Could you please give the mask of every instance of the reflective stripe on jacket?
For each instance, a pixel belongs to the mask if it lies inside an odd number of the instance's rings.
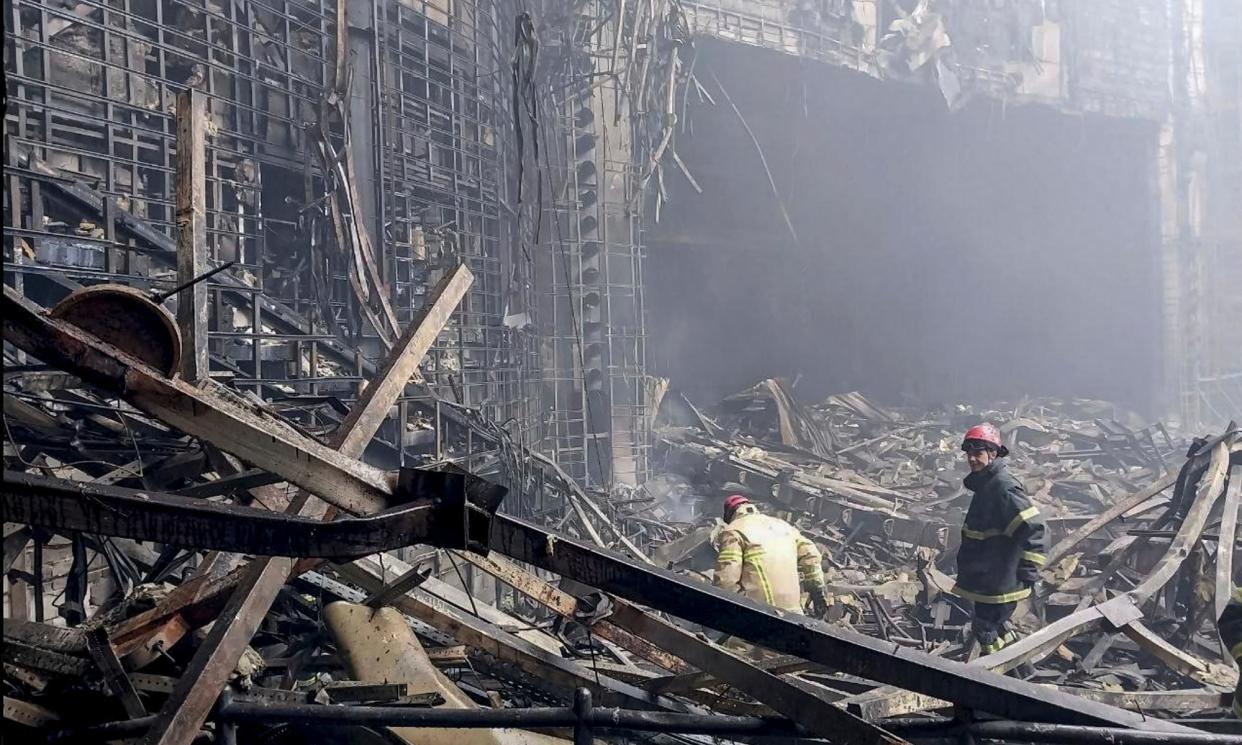
[[[1230,601],[1223,612],[1218,622],[1218,627],[1221,637],[1234,660],[1242,666],[1242,587],[1235,587]],[[1235,717],[1242,719],[1242,679],[1240,679],[1235,689],[1232,707]]]
[[[958,572],[954,593],[977,603],[998,604],[1018,601],[1030,596],[1030,588],[1038,579],[1038,573],[1046,561],[1043,518],[1026,494],[1022,485],[1008,470],[1002,460],[997,459],[982,471],[968,475],[963,482],[974,494],[961,531],[962,539],[957,558]]]
[[[816,546],[785,521],[759,513],[753,504],[740,506],[732,521],[721,530],[714,580],[716,586],[735,591],[751,599],[793,612],[802,613],[801,589],[822,588],[824,583],[821,554]]]

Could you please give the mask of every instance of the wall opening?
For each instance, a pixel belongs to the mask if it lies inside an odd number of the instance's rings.
[[[887,82],[762,50],[711,42],[701,44],[695,72],[716,103],[690,98],[686,111],[691,130],[679,139],[678,153],[705,193],[697,194],[681,176],[669,181],[670,203],[650,233],[647,281],[651,370],[704,403],[767,376],[800,377],[799,394],[809,399],[852,388],[894,403],[983,402],[1040,395],[1104,398],[1150,414],[1159,381],[1160,290],[1157,259],[1158,229],[1151,187],[1156,131],[1154,124],[1061,114],[1045,106],[1014,107],[980,99],[950,113],[936,90]],[[721,83],[759,142],[798,239],[787,228],[752,139],[716,84]]]

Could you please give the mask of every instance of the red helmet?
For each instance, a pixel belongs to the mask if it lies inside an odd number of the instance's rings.
[[[1004,456],[1008,454],[1007,448],[1003,445],[999,428],[989,423],[983,423],[972,427],[965,433],[961,448],[967,450],[967,444],[971,441],[979,441],[989,444],[997,450],[999,455]]]
[[[724,515],[726,519],[739,507],[744,504],[749,504],[750,500],[746,497],[742,495],[735,494],[727,497],[724,501],[723,507]]]

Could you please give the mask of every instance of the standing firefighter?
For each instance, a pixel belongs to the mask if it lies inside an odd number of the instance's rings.
[[[1044,525],[1038,509],[1032,504],[1019,480],[1008,471],[1002,458],[1008,455],[998,429],[989,423],[970,428],[961,444],[971,471],[963,482],[973,495],[961,532],[961,545],[957,556],[958,574],[954,593],[974,603],[972,630],[984,654],[994,653],[1018,638],[1008,623],[1019,601],[1030,596],[1045,560]]]
[[[1218,628],[1223,641],[1228,648],[1233,659],[1242,667],[1242,586],[1234,586],[1232,598],[1225,608],[1218,622]],[[1242,719],[1242,678],[1240,678],[1234,693],[1232,707],[1235,717]],[[1235,574],[1235,582],[1238,580]]]
[[[733,495],[724,501],[724,519],[726,524],[719,535],[719,549],[714,576],[715,586],[733,590],[753,600],[765,603],[787,611],[802,613],[801,588],[809,593],[814,615],[824,617],[827,609],[821,554],[814,544],[802,536],[797,529],[780,519],[764,515],[745,496]]]

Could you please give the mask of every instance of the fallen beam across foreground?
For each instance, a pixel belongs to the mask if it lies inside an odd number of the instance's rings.
[[[546,530],[513,517],[498,515],[492,524],[492,549],[508,556],[614,594],[769,648],[830,666],[843,672],[943,699],[974,709],[1013,719],[1182,732],[1189,729],[1172,723],[1159,722],[1135,714],[879,640],[829,626],[821,621],[773,609],[664,570],[635,565],[632,559]]]
[[[61,531],[71,531],[252,555],[350,559],[420,543],[435,545],[454,531],[435,528],[462,524],[461,510],[465,508],[464,479],[430,471],[417,480],[421,493],[401,495],[406,502],[382,512],[330,521],[156,492],[65,480],[5,470],[3,475],[5,516],[10,521]]]

